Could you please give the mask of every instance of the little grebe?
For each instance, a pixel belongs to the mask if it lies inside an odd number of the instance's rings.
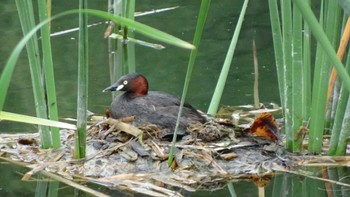
[[[113,118],[120,118],[132,116],[137,117],[133,124],[137,127],[146,123],[151,123],[156,125],[163,129],[166,129],[168,133],[172,133],[174,131],[179,110],[180,100],[174,96],[163,92],[155,91],[148,91],[148,83],[145,77],[136,73],[132,73],[121,77],[117,82],[102,91],[126,91],[123,94],[115,98],[110,107],[110,116]],[[184,133],[189,124],[197,122],[203,123],[207,120],[198,111],[189,104],[184,104],[184,105],[179,125],[179,130]]]

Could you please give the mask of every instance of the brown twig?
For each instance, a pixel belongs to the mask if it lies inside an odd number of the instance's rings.
[[[259,109],[260,101],[259,103],[259,98],[258,83],[259,85],[258,80],[259,76],[258,67],[258,61],[256,49],[255,40],[253,40],[253,52],[254,68],[254,107],[257,109]]]

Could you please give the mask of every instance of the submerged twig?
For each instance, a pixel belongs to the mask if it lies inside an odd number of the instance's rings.
[[[350,184],[344,183],[342,182],[329,179],[323,178],[318,177],[310,175],[304,173],[300,173],[295,171],[288,170],[285,168],[275,163],[273,165],[273,170],[281,172],[284,172],[297,175],[300,176],[307,177],[311,179],[320,180],[325,182],[329,182],[335,184],[344,186],[349,187],[350,187]]]
[[[103,197],[109,197],[109,195],[107,195],[92,189],[83,185],[79,184],[75,182],[64,178],[60,176],[46,171],[44,171],[40,172],[46,176],[70,186],[85,192],[94,196]]]

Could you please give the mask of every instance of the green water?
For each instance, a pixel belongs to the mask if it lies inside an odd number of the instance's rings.
[[[253,104],[253,70],[252,39],[256,42],[260,76],[260,100],[265,103],[274,102],[279,103],[277,78],[276,77],[267,3],[263,1],[252,1],[249,5],[225,89],[221,104],[226,105]],[[221,0],[212,2],[200,47],[188,94],[187,101],[203,111],[207,110],[236,24],[243,1],[237,0]],[[165,91],[175,95],[181,96],[182,89],[190,51],[166,45],[166,49],[160,51],[141,46],[136,46],[136,60],[137,72],[141,73],[148,78],[151,90]],[[58,97],[59,117],[76,117],[77,48],[78,33],[75,32],[52,38],[53,59],[55,68],[55,75]],[[144,0],[137,2],[136,11],[144,11],[175,6],[181,6],[175,10],[148,16],[138,17],[136,20],[166,32],[187,41],[192,42],[200,1],[182,1]],[[110,94],[102,93],[103,89],[109,85],[107,40],[102,37],[107,26],[101,25],[90,28],[89,36],[89,70],[89,110],[102,115],[111,102]],[[35,115],[34,103],[30,79],[28,63],[25,50],[19,60],[8,93],[4,110],[22,114]],[[22,37],[22,33],[14,0],[2,0],[0,4],[0,71],[4,65],[12,50]],[[0,164],[2,169],[6,169],[7,173],[1,172],[0,196],[34,196],[34,183],[21,182],[15,168]],[[78,27],[78,16],[70,16],[52,22],[52,32]],[[27,132],[36,131],[35,126],[1,121],[0,126],[0,132]],[[53,2],[53,15],[60,12],[78,7],[78,1],[62,0]],[[256,196],[257,188],[251,183],[238,183],[237,193],[241,196]],[[107,10],[106,1],[96,1],[89,1],[89,7],[93,9]],[[229,196],[228,190],[225,188],[217,193],[199,192],[193,196],[210,196],[214,195]],[[90,17],[90,23],[101,22],[99,18]],[[151,42],[155,41],[136,35],[140,39]],[[3,180],[11,180],[12,185]],[[27,170],[19,168],[22,173]]]
[[[260,96],[261,102],[275,102],[279,101],[268,12],[267,4],[255,2],[249,6],[237,47],[222,99],[222,104],[226,105],[249,104],[253,103],[253,71],[252,40],[255,38],[260,68]],[[187,101],[203,111],[207,110],[234,30],[242,4],[242,2],[225,0],[217,2],[213,0],[205,28],[189,89]],[[151,90],[165,91],[175,95],[181,96],[183,84],[190,51],[166,45],[166,49],[160,51],[141,46],[136,46],[136,61],[137,71],[143,74],[148,78]],[[78,32],[72,33],[52,38],[52,44],[59,112],[60,117],[76,117],[77,42]],[[161,1],[149,0],[137,3],[136,11],[149,11],[154,9],[175,6],[181,6],[175,10],[148,16],[137,17],[138,21],[159,29],[190,42],[193,37],[200,1]],[[90,28],[89,39],[90,70],[89,79],[89,109],[98,114],[102,114],[111,101],[110,95],[101,91],[111,83],[109,80],[107,40],[102,37],[107,26],[101,25]],[[35,115],[28,63],[24,51],[15,71],[8,94],[4,110],[19,113],[31,115]],[[0,53],[0,69],[5,63],[11,51],[20,39],[22,35],[14,1],[3,1],[0,5],[1,16],[0,21],[1,44]],[[52,22],[52,32],[78,27],[77,16],[71,16]],[[77,7],[77,2],[66,1],[53,2],[53,14]],[[0,126],[0,131],[22,131],[23,125],[3,123]],[[88,6],[93,9],[106,10],[108,6],[96,1],[90,1]],[[90,17],[90,23],[101,22],[100,18]],[[154,40],[138,36],[138,38],[153,42]],[[32,130],[34,126],[28,126],[26,130]]]

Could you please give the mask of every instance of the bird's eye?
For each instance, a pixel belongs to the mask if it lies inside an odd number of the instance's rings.
[[[127,85],[128,83],[128,81],[126,80],[122,82],[124,83],[122,84]]]

